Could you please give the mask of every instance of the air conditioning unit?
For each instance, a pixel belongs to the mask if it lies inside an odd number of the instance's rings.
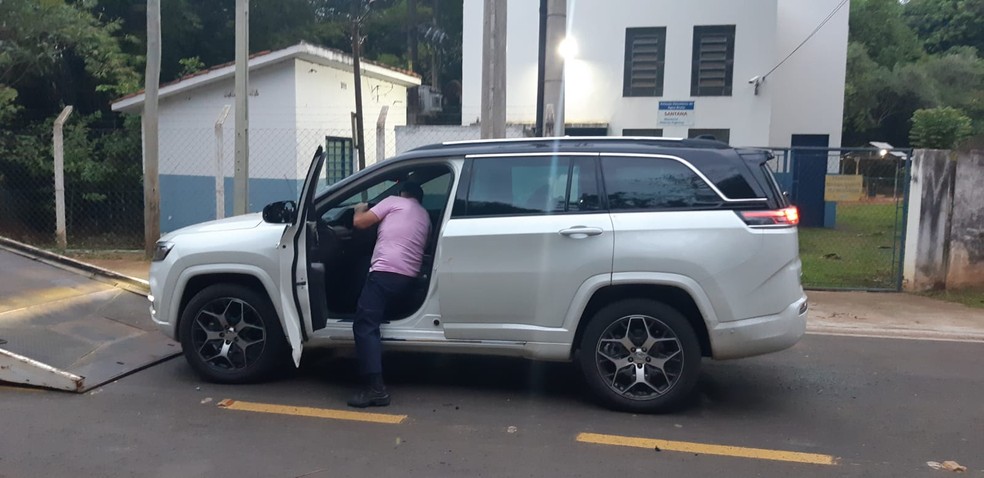
[[[423,85],[418,87],[418,110],[420,115],[430,115],[439,113],[443,110],[442,103],[442,99],[443,97],[439,90],[429,86]]]

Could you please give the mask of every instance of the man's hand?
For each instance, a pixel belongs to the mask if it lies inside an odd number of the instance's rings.
[[[361,203],[354,206],[354,213],[353,226],[357,229],[366,229],[371,227],[380,222],[380,218],[378,217],[371,211],[366,203]]]

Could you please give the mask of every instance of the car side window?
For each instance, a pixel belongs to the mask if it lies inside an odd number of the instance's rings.
[[[472,216],[543,214],[563,212],[566,208],[569,165],[569,158],[548,156],[538,157],[488,158],[476,159],[472,166],[471,181],[467,203],[467,215]]]
[[[446,207],[447,203],[449,189],[451,184],[452,174],[449,172],[427,181],[421,184],[421,188],[424,194],[422,204],[424,208],[430,211],[438,211],[442,210]]]
[[[721,206],[722,200],[703,179],[686,166],[675,160],[659,158],[639,157],[607,157],[602,159],[605,186],[610,210],[617,211],[679,209],[714,207]]]

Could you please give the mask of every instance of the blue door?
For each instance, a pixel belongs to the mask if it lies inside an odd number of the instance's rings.
[[[798,207],[800,216],[800,227],[823,227],[825,223],[825,205],[824,201],[825,179],[827,171],[827,150],[803,149],[796,148],[829,148],[829,135],[795,134],[791,136],[793,185],[791,193],[793,203]]]

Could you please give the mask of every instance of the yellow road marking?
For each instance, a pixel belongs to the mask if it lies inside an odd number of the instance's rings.
[[[581,433],[576,437],[577,442],[632,447],[660,450],[735,457],[825,465],[837,465],[837,460],[834,456],[827,455],[795,452],[776,450],[687,442],[587,433]]]
[[[225,399],[218,403],[219,407],[231,410],[300,416],[307,417],[357,421],[390,424],[400,424],[408,417],[406,415],[384,414],[378,413],[356,412],[351,411],[292,406],[260,403],[239,401],[230,399]]]

